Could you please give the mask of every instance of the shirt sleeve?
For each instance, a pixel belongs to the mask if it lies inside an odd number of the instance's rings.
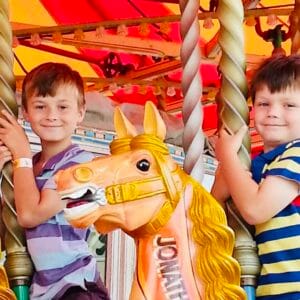
[[[55,170],[54,175],[49,178],[45,183],[43,187],[43,189],[51,189],[56,190],[57,186],[55,180],[55,176],[54,178],[55,173],[59,171],[67,168],[73,165],[87,162],[92,160],[95,156],[93,153],[85,151],[84,151],[77,155],[77,156],[72,158],[71,160],[66,162],[67,163],[63,165],[59,165],[61,166]]]
[[[43,187],[43,189],[51,189],[56,190],[57,186],[55,180],[54,181],[54,176],[52,176],[52,177],[48,179],[45,183]]]
[[[266,176],[270,175],[279,176],[288,180],[291,180],[300,183],[300,141],[298,141],[288,145],[286,150],[276,159],[268,166],[265,175]]]

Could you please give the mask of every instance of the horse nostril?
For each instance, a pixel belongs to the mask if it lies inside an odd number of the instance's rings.
[[[78,167],[80,168],[76,168],[73,172],[73,175],[76,180],[80,182],[86,182],[91,180],[93,176],[93,172],[90,168],[86,167]]]

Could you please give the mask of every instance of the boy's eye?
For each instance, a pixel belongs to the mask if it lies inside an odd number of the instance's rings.
[[[259,101],[258,106],[263,107],[270,105],[266,102],[260,102]]]
[[[295,104],[291,103],[286,103],[284,106],[288,108],[291,108],[295,107]]]
[[[46,106],[40,105],[36,105],[35,108],[38,109],[42,109]]]

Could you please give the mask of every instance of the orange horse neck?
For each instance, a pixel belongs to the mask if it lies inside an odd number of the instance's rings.
[[[137,252],[135,281],[133,284],[133,289],[139,288],[141,294],[147,299],[200,299],[203,292],[200,284],[196,276],[196,270],[193,264],[193,258],[195,251],[190,234],[190,225],[186,216],[189,205],[187,198],[179,202],[169,222],[154,235],[144,237],[135,239]],[[135,295],[138,291],[133,291]]]

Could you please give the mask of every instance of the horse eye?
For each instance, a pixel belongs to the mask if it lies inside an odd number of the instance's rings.
[[[136,165],[138,169],[145,172],[149,170],[150,166],[150,162],[148,160],[144,159],[143,159],[139,161],[138,161]]]

